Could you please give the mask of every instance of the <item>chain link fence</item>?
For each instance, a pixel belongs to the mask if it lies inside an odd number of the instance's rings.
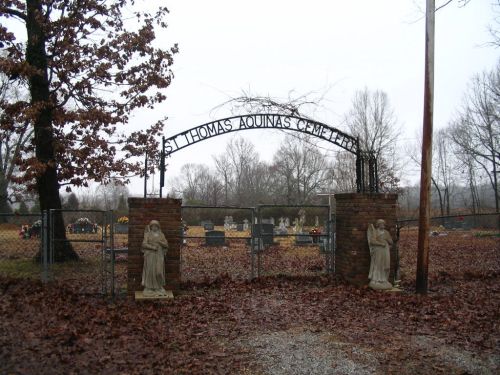
[[[115,219],[112,211],[88,210],[51,210],[40,214],[0,214],[0,276],[6,277],[42,279],[44,281],[60,282],[80,293],[118,295],[127,293],[127,252],[128,235],[127,226],[114,223]],[[74,252],[76,259],[60,262],[60,251],[67,252]],[[64,232],[64,237],[51,224],[61,219]]]
[[[437,230],[475,230],[500,231],[500,213],[488,213],[484,214],[476,214],[456,215],[432,217],[430,223],[431,228]],[[408,219],[402,219],[398,220],[398,228],[411,227],[418,227],[419,223],[418,218],[410,218]]]
[[[0,213],[0,275],[6,277],[41,278],[42,274],[42,214],[10,214]]]

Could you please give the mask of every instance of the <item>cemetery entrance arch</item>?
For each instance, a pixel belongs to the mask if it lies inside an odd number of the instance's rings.
[[[358,192],[378,192],[378,177],[376,157],[371,153],[360,149],[359,139],[323,123],[306,118],[289,115],[263,113],[265,114],[251,114],[229,117],[209,122],[184,131],[168,138],[163,137],[162,142],[160,166],[160,198],[165,179],[165,159],[174,153],[196,143],[221,135],[241,131],[257,129],[268,129],[298,132],[316,137],[340,147],[356,156],[356,183]]]

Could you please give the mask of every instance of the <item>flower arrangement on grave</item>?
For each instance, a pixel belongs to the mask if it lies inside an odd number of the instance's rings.
[[[120,224],[128,224],[129,220],[127,216],[123,216],[119,218],[118,218],[117,222]]]
[[[314,226],[309,232],[309,233],[312,237],[313,241],[313,243],[318,243],[319,239],[320,239],[321,231],[318,227]]]
[[[309,234],[314,236],[314,235],[318,236],[316,235],[321,235],[321,230],[317,227],[313,227],[309,232]]]

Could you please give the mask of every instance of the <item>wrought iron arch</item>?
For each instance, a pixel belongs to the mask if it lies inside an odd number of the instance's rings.
[[[221,135],[245,130],[262,129],[285,130],[298,132],[314,136],[336,145],[356,155],[356,183],[358,192],[378,192],[378,180],[376,160],[373,154],[362,151],[359,146],[359,139],[321,122],[297,116],[267,113],[234,116],[212,121],[189,129],[168,138],[163,137],[162,142],[160,172],[160,197],[164,185],[165,159],[180,150],[197,143]],[[368,170],[366,170],[365,164],[368,164]]]

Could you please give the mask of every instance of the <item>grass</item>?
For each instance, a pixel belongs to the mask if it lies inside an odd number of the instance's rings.
[[[474,233],[474,237],[478,238],[489,237],[500,237],[500,232],[488,231],[482,231],[480,232],[476,232]]]
[[[31,278],[36,279],[40,277],[41,269],[41,265],[33,260],[27,259],[0,259],[0,275],[7,277],[20,278]]]

